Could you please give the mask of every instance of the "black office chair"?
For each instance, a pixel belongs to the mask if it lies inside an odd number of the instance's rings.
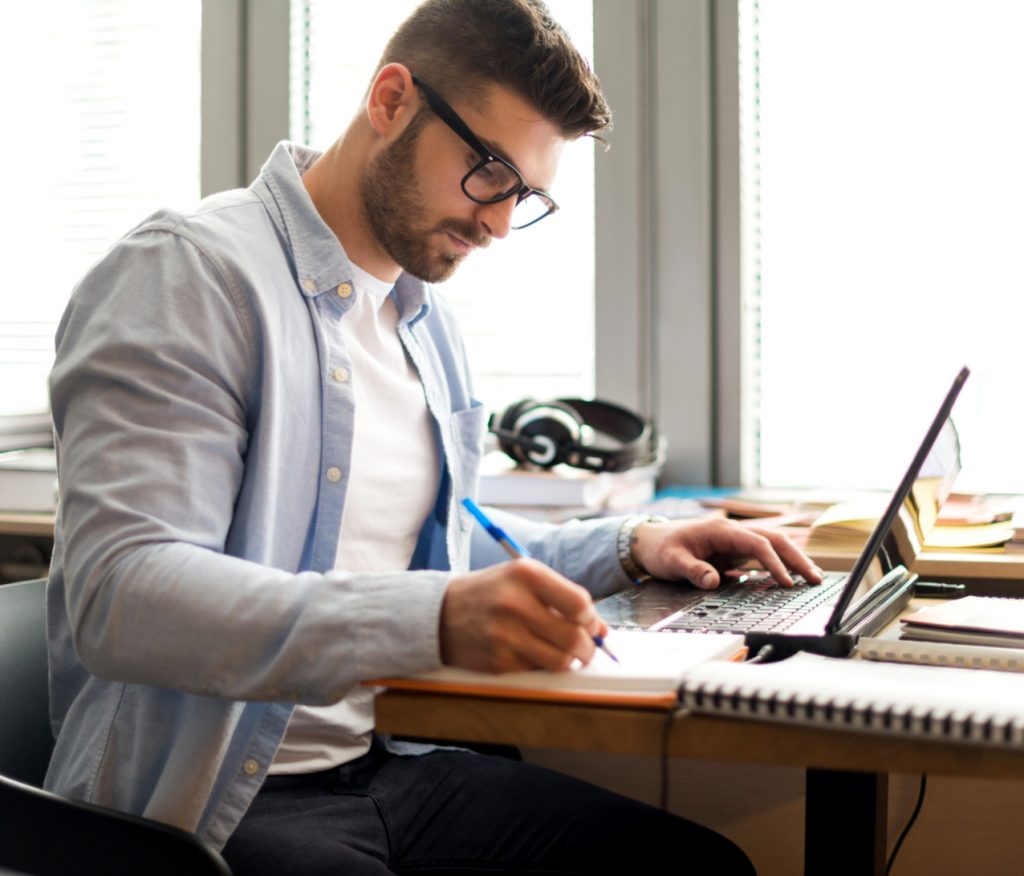
[[[231,876],[223,858],[191,833],[151,820],[68,799],[40,789],[54,744],[48,717],[48,679],[45,624],[45,579],[0,585],[0,837],[0,871],[9,870],[30,876],[58,876],[100,874],[107,876],[185,876]]]

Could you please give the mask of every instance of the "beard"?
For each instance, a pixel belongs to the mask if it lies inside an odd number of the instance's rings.
[[[479,233],[472,223],[452,218],[443,219],[431,226],[427,208],[416,181],[415,168],[416,147],[420,133],[432,114],[421,111],[410,123],[397,140],[372,159],[359,183],[363,211],[374,237],[390,258],[406,272],[426,282],[442,282],[451,276],[464,256],[460,253],[431,250],[430,241],[435,234],[450,233],[478,247],[488,246],[490,237]]]

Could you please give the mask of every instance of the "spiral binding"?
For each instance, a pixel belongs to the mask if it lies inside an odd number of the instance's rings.
[[[823,700],[799,693],[787,696],[780,693],[733,686],[684,683],[680,691],[681,705],[688,709],[790,723],[803,723],[893,734],[1007,747],[1024,746],[1024,722],[1016,718],[974,714],[954,709],[940,710],[890,704],[883,707],[834,697]]]

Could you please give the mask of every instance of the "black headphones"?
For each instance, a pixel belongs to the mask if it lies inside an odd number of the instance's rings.
[[[514,403],[501,412],[491,414],[487,429],[498,437],[500,449],[519,463],[546,468],[562,463],[575,467],[595,471],[621,472],[633,467],[657,462],[659,455],[659,444],[653,423],[624,408],[606,401],[566,398],[544,401],[527,398]],[[594,434],[593,443],[586,441],[584,435],[590,429]]]

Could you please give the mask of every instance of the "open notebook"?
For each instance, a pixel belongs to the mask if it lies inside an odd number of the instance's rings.
[[[850,654],[860,634],[874,634],[894,618],[910,599],[917,575],[908,572],[950,491],[960,468],[959,439],[949,414],[970,372],[965,367],[958,373],[887,507],[848,576],[830,573],[819,587],[800,582],[791,590],[780,586],[764,573],[734,570],[716,591],[702,591],[685,584],[652,581],[618,593],[597,602],[598,611],[613,629],[714,633],[743,633],[752,653],[771,643],[774,651],[771,659],[780,659],[802,649],[841,657]]]
[[[523,700],[585,703],[667,709],[677,705],[679,687],[687,672],[709,660],[740,660],[745,653],[742,636],[664,636],[638,631],[612,630],[605,641],[621,662],[617,663],[598,650],[591,663],[562,672],[528,671],[499,674],[488,674],[447,666],[410,677],[376,679],[365,684],[395,689]]]

